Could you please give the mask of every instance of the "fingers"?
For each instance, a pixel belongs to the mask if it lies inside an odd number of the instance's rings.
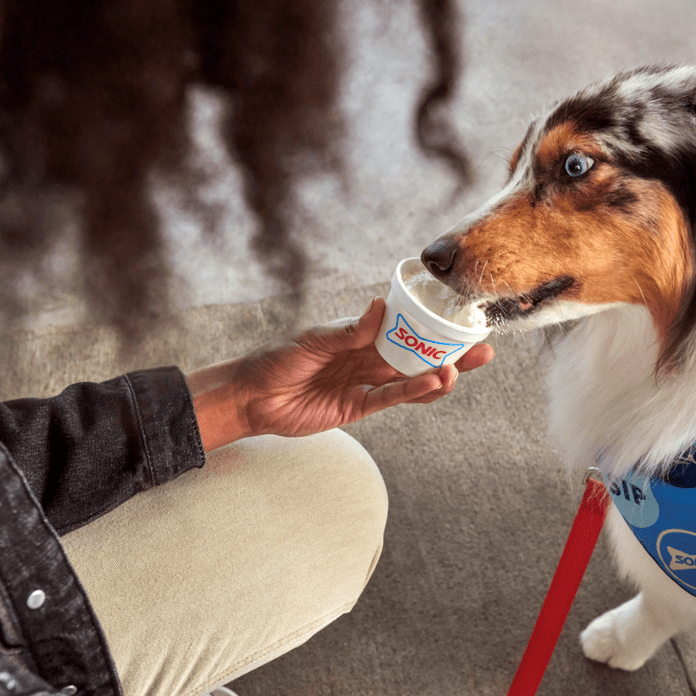
[[[477,344],[470,349],[466,354],[455,363],[455,365],[459,372],[467,372],[482,366],[491,361],[495,355],[494,349],[489,344]]]
[[[437,389],[425,394],[420,397],[414,399],[409,403],[417,403],[421,404],[430,403],[450,393],[454,387],[457,378],[460,372],[468,372],[484,365],[491,361],[495,354],[495,352],[491,346],[486,344],[476,344],[469,352],[453,365],[447,365],[440,369],[439,374],[442,384],[441,389]]]
[[[445,394],[450,392],[454,387],[459,374],[459,372],[454,365],[446,365],[439,370],[438,374],[442,382],[442,393]]]
[[[447,395],[454,389],[459,372],[454,365],[446,365],[437,373],[441,381],[442,386],[410,401],[407,403],[422,404],[430,403]]]
[[[366,391],[362,417],[402,403],[410,403],[417,402],[428,395],[435,393],[445,395],[443,381],[438,373],[428,373],[417,377],[388,383],[380,387],[372,388]]]
[[[368,393],[369,408],[371,413],[402,403],[430,403],[450,393],[453,389],[460,372],[468,372],[484,365],[491,361],[496,353],[489,344],[476,344],[462,358],[453,365],[445,365],[437,372],[429,373],[409,379],[405,379],[390,383],[378,388],[371,389]]]

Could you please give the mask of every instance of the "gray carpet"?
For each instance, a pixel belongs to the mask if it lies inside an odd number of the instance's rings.
[[[401,406],[345,428],[370,450],[386,480],[391,506],[383,558],[357,607],[297,650],[235,682],[234,689],[242,696],[419,696],[504,695],[524,649],[577,506],[581,489],[568,481],[545,434],[544,407],[534,340],[493,338],[498,353],[492,363],[461,378],[451,396],[430,406]],[[20,334],[4,348],[1,398],[53,394],[74,381],[106,379],[128,369],[175,363],[185,370],[232,356],[290,327],[288,308],[281,297],[244,305],[212,306],[184,311],[175,322],[158,327],[133,356],[119,356],[112,333],[89,326],[56,327]],[[693,694],[674,645],[669,644],[643,670],[625,674],[583,659],[576,635],[594,616],[631,596],[629,589],[616,583],[604,541],[600,541],[540,690],[541,696]],[[360,313],[373,294],[385,294],[385,284],[312,297],[302,322],[308,324]],[[686,635],[675,643],[692,673],[696,673],[696,641]]]

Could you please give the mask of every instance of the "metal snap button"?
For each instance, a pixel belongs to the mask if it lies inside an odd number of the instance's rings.
[[[77,687],[73,685],[69,685],[61,689],[60,694],[64,695],[65,696],[75,696],[73,695],[77,693]]]
[[[41,607],[45,601],[46,595],[43,590],[38,589],[32,592],[29,596],[27,600],[27,606],[31,609],[37,609]]]

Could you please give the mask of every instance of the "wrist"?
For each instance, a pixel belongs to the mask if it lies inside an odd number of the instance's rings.
[[[234,363],[225,363],[204,368],[186,376],[193,399],[193,404],[204,450],[208,452],[250,435],[245,416],[245,399],[243,390],[234,378]]]

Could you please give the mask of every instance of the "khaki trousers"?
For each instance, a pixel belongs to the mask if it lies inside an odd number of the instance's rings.
[[[310,437],[294,439],[268,436],[247,439],[209,453],[205,468],[189,472],[166,485],[141,493],[98,520],[63,537],[64,547],[88,594],[107,637],[126,696],[199,696],[248,672],[299,645],[355,605],[379,558],[387,512],[387,498],[383,480],[369,454],[350,436],[337,430]]]

